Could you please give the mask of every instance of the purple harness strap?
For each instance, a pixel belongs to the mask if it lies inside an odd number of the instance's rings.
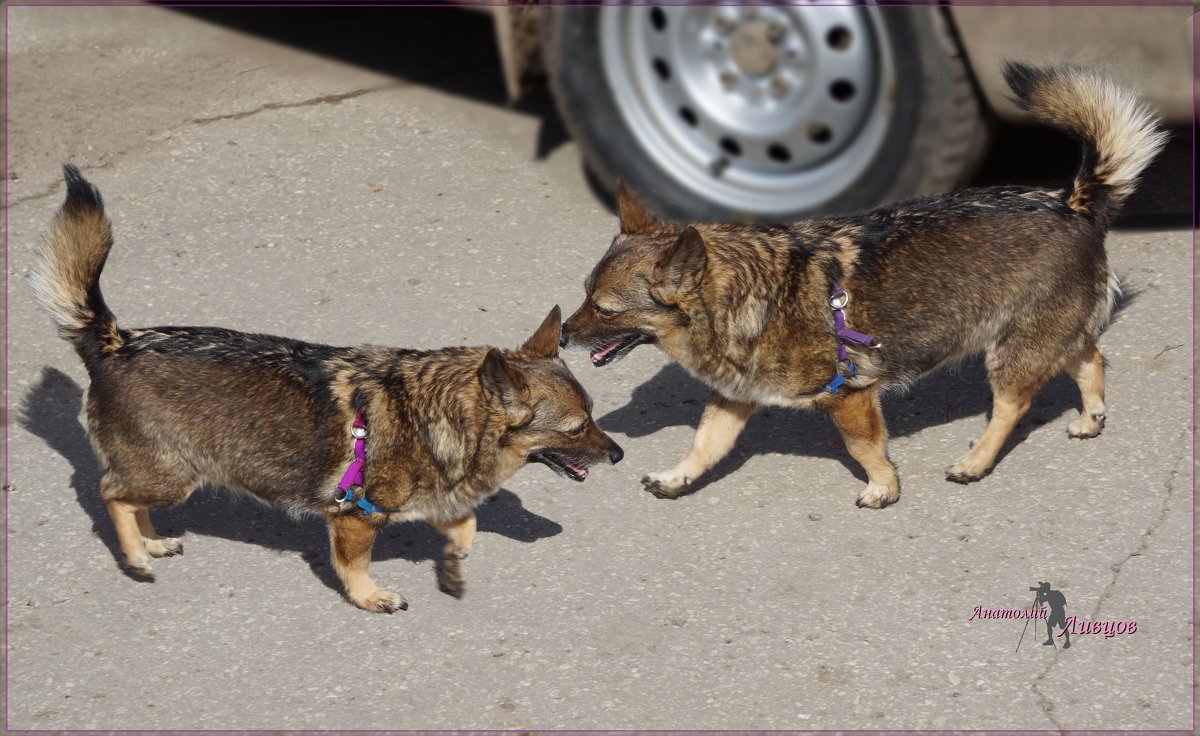
[[[834,313],[835,333],[839,339],[838,351],[839,357],[839,362],[848,360],[848,356],[845,343],[849,342],[877,349],[883,345],[874,336],[862,333],[846,328],[844,310],[849,301],[849,295],[840,285],[837,281],[832,281],[830,303]]]
[[[815,395],[823,393],[836,394],[846,380],[857,376],[857,369],[855,363],[849,359],[846,343],[849,342],[873,348],[882,348],[882,343],[873,336],[848,329],[845,324],[844,308],[849,302],[849,295],[835,279],[831,284],[831,293],[829,302],[834,314],[835,333],[838,340],[838,359],[835,375],[819,391],[800,395]],[[842,364],[846,364],[846,375],[842,371]]]
[[[355,439],[353,449],[354,458],[350,463],[337,486],[337,490],[334,495],[334,499],[338,504],[353,502],[368,515],[381,509],[366,499],[363,489],[365,482],[365,440],[367,436],[367,428],[362,411],[357,411],[354,418],[351,433]]]

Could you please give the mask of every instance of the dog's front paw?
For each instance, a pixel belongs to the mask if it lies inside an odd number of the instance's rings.
[[[898,483],[895,487],[886,484],[871,482],[861,491],[855,504],[860,508],[867,508],[882,509],[896,502],[900,495]]]
[[[946,470],[946,479],[949,481],[962,484],[968,484],[979,480],[989,474],[992,468],[990,466],[982,468],[978,468],[961,461]]]
[[[1100,434],[1104,428],[1106,419],[1105,415],[1101,413],[1095,414],[1082,414],[1068,426],[1068,435],[1073,438],[1082,439],[1094,438]]]
[[[170,537],[172,538],[150,539],[143,539],[148,553],[153,557],[160,558],[181,555],[183,554],[183,546],[182,541],[178,538]]]
[[[677,479],[669,474],[650,474],[640,479],[644,489],[658,498],[665,499],[675,499],[684,493],[690,485],[688,478]]]
[[[439,586],[442,591],[456,598],[462,598],[465,594],[466,588],[463,562],[467,556],[466,552],[447,553],[443,561],[439,582]]]
[[[408,604],[404,597],[394,592],[377,588],[372,592],[363,596],[349,598],[351,602],[362,609],[372,612],[390,614],[400,610],[407,610]]]

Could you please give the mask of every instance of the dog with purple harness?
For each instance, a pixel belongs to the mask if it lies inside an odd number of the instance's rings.
[[[294,512],[323,516],[329,528],[332,565],[350,602],[368,611],[389,613],[408,608],[403,595],[378,587],[367,573],[375,538],[386,523],[421,520],[447,537],[438,579],[443,590],[457,597],[465,593],[464,562],[476,533],[475,509],[525,464],[540,463],[573,482],[586,479],[593,464],[618,462],[624,453],[591,419],[591,400],[559,356],[561,316],[556,306],[530,338],[516,350],[462,346],[423,351],[375,346],[338,347],[211,327],[121,328],[103,298],[98,281],[114,240],[98,191],[73,166],[66,166],[67,198],[45,239],[31,282],[37,297],[84,362],[90,377],[87,406],[89,433],[101,472],[99,491],[115,527],[123,570],[138,580],[153,581],[152,559],[182,554],[182,540],[158,535],[149,511],[179,505],[203,485],[224,488]]]
[[[1079,385],[1082,412],[1066,429],[1071,438],[1099,436],[1105,421],[1104,362],[1096,343],[1110,317],[1118,290],[1103,247],[1106,231],[1166,138],[1151,112],[1132,94],[1095,72],[1076,68],[1041,69],[1010,63],[1003,71],[1018,106],[1083,142],[1082,165],[1072,184],[1058,190],[1004,185],[929,196],[854,214],[808,218],[784,224],[703,223],[679,224],[660,221],[624,183],[617,191],[619,231],[584,283],[585,300],[564,325],[564,345],[588,350],[595,367],[613,365],[640,345],[653,344],[711,389],[690,451],[672,469],[645,474],[641,484],[656,497],[673,498],[694,491],[698,480],[730,451],[747,420],[762,406],[814,409],[828,414],[843,437],[847,453],[865,469],[869,483],[856,496],[859,507],[882,508],[899,500],[901,484],[889,454],[879,395],[890,388],[902,388],[958,359],[983,353],[993,394],[993,409],[986,431],[946,473],[947,480],[970,484],[990,473],[1005,442],[1040,387],[1063,371]]]

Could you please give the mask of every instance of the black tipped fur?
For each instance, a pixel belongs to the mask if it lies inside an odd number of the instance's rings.
[[[1027,101],[1036,86],[1049,77],[1048,72],[1044,69],[1040,69],[1016,62],[1007,61],[1003,63],[1002,72],[1004,80],[1014,94],[1011,98],[1012,102],[1023,110],[1028,110]]]
[[[67,193],[63,208],[72,214],[85,211],[103,209],[103,202],[99,190],[86,180],[79,169],[72,164],[67,163],[63,165],[64,178],[67,186]]]

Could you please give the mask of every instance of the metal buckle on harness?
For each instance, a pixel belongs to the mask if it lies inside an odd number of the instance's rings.
[[[334,495],[334,501],[339,504],[353,503],[355,499],[363,490],[361,486],[353,485],[346,489],[336,488]]]

